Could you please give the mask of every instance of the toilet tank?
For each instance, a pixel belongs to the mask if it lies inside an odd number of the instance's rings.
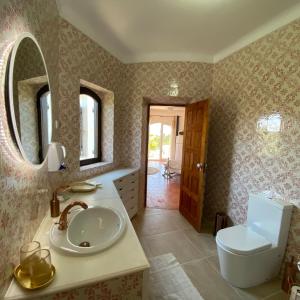
[[[281,198],[277,195],[272,197],[271,193],[265,192],[250,194],[249,197],[247,219],[247,226],[256,232],[263,236],[272,243],[272,246],[285,247],[287,241],[292,211],[293,205],[283,202]]]

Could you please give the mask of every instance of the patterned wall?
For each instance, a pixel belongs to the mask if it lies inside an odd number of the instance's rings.
[[[20,119],[18,132],[21,139],[22,145],[27,158],[30,161],[35,164],[39,164],[39,147],[38,124],[38,113],[37,106],[36,89],[32,85],[27,82],[19,81],[18,84],[18,93],[19,119]]]
[[[0,14],[0,57],[4,63],[0,64],[0,187],[1,194],[0,209],[0,242],[1,246],[0,267],[0,295],[4,292],[11,277],[13,265],[18,264],[19,254],[19,248],[22,244],[31,240],[37,228],[48,209],[49,202],[54,188],[70,181],[86,178],[109,170],[118,164],[119,145],[120,109],[118,105],[119,93],[119,83],[123,70],[123,66],[119,61],[72,26],[60,18],[54,1],[42,0],[14,0],[1,7]],[[23,161],[11,138],[7,124],[6,115],[4,93],[6,62],[14,40],[23,32],[30,32],[35,36],[39,43],[45,58],[49,77],[52,99],[54,119],[59,120],[59,128],[53,131],[53,141],[59,141],[66,146],[67,156],[66,162],[67,170],[63,173],[48,173],[44,165],[39,169],[34,168]],[[105,92],[105,103],[104,108],[107,114],[107,121],[103,125],[107,129],[104,141],[103,150],[107,152],[106,160],[111,160],[112,156],[108,151],[113,151],[114,162],[109,165],[80,172],[79,165],[79,94],[80,80],[111,90],[115,93]],[[130,285],[131,280],[111,281],[82,290],[75,290],[72,295],[86,293],[101,293],[104,288],[106,293],[118,293],[122,289],[127,289],[128,294],[141,292],[141,280],[138,276],[138,282],[134,282],[134,289]],[[70,297],[67,292],[54,297]],[[116,285],[120,285],[115,292],[109,289]],[[113,133],[115,138],[112,148],[112,137]],[[135,280],[135,275],[127,277]],[[115,127],[111,133],[112,125]],[[112,124],[113,119],[117,120]]]
[[[79,288],[76,288],[70,291],[62,292],[47,296],[43,296],[42,300],[81,300],[85,299],[92,300],[97,300],[101,299],[106,300],[142,300],[143,294],[143,272],[139,272],[120,277],[118,277],[102,282],[100,282],[90,285]]]
[[[1,247],[0,264],[0,295],[11,275],[12,265],[17,263],[19,254],[19,248],[22,243],[31,240],[36,230],[48,208],[48,201],[50,198],[50,188],[48,178],[48,174],[44,167],[39,169],[35,169],[22,160],[19,153],[13,143],[10,136],[6,118],[6,114],[4,102],[4,90],[6,65],[11,43],[17,38],[20,33],[27,32],[31,32],[37,39],[41,47],[46,60],[49,73],[50,83],[53,89],[53,99],[57,102],[57,96],[58,80],[57,76],[58,54],[58,42],[57,38],[59,29],[57,8],[54,1],[36,0],[23,1],[17,0],[11,0],[4,6],[2,5],[0,11],[0,44],[0,243]]]
[[[297,206],[294,210],[293,221],[289,239],[288,253],[299,254],[300,248],[300,105],[300,19],[253,43],[247,47],[216,64],[214,68],[212,107],[208,153],[208,166],[205,215],[212,219],[215,212],[223,210],[227,212],[234,223],[243,223],[246,219],[247,205],[249,192],[268,190],[276,192],[282,195],[290,202]]]
[[[226,210],[235,223],[243,222],[245,218],[249,191],[272,189],[284,195],[290,201],[299,206],[299,160],[300,80],[299,64],[300,52],[300,22],[295,22],[256,42],[215,65],[200,63],[163,62],[122,65],[119,61],[58,16],[55,1],[41,0],[12,0],[0,9],[0,189],[1,193],[0,210],[0,242],[1,246],[0,267],[0,291],[8,281],[11,271],[11,266],[17,262],[19,245],[31,239],[47,209],[52,188],[64,182],[100,173],[114,166],[79,172],[79,103],[78,99],[80,79],[91,82],[114,92],[115,134],[114,155],[115,163],[144,167],[142,158],[145,152],[146,104],[151,103],[186,103],[193,99],[202,99],[213,95],[210,131],[205,215],[210,219],[217,210]],[[22,160],[12,142],[7,125],[4,101],[4,72],[11,42],[23,31],[31,32],[38,40],[46,60],[54,106],[54,114],[60,122],[59,128],[53,132],[53,139],[62,142],[67,148],[67,172],[48,175],[46,168],[34,169]],[[289,253],[297,253],[300,237],[300,213],[296,209],[289,241]],[[180,98],[167,96],[172,82],[178,82]],[[270,116],[281,116],[279,130],[268,124]]]
[[[201,100],[210,96],[212,92],[212,85],[213,65],[205,63],[179,62],[154,62],[150,63],[146,63],[128,64],[124,66],[125,71],[121,83],[121,97],[122,101],[120,102],[121,116],[120,137],[121,137],[120,158],[122,164],[136,167],[140,167],[140,201],[139,205],[142,210],[144,204],[145,170],[146,140],[147,118],[147,104],[151,103],[176,105],[189,103],[193,99],[197,99]],[[178,84],[179,92],[177,97],[172,97],[168,96],[172,82]]]
[[[122,63],[111,55],[106,51],[67,22],[61,19],[60,22],[59,45],[59,59],[58,72],[59,82],[64,83],[59,85],[59,119],[60,123],[59,134],[59,141],[67,148],[67,159],[66,157],[67,172],[60,174],[60,177],[52,176],[52,180],[58,180],[58,184],[64,182],[77,180],[83,177],[90,177],[101,172],[111,169],[117,165],[119,152],[117,143],[118,139],[118,125],[116,121],[114,131],[116,133],[113,150],[114,164],[101,168],[96,168],[80,172],[79,160],[80,152],[80,139],[79,132],[80,128],[79,119],[79,98],[80,80],[86,82],[90,83],[114,92],[114,118],[118,121],[120,113],[118,108],[119,92],[119,82],[123,72]],[[108,138],[102,140],[104,150],[110,149],[111,142]],[[110,114],[113,112],[108,108]],[[111,129],[111,126],[106,127]]]
[[[145,146],[141,141],[145,142],[145,138],[141,135],[145,133],[146,125],[146,111],[147,103],[185,104],[191,101],[191,99],[202,99],[210,96],[212,92],[212,77],[213,65],[205,63],[179,62],[155,62],[151,63],[147,63],[129,64],[125,65],[125,70],[122,82],[122,91],[121,95],[122,99],[120,106],[122,111],[121,118],[122,143],[123,147],[121,153],[122,163],[136,166],[140,166],[141,162],[141,151],[145,151]],[[179,85],[179,98],[173,97],[168,97],[170,85],[175,82]]]

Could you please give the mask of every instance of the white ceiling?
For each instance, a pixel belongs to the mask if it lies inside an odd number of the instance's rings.
[[[126,63],[133,62],[160,61],[192,61],[215,62],[279,27],[286,24],[300,16],[300,0],[84,0],[56,0],[61,16],[122,61]]]

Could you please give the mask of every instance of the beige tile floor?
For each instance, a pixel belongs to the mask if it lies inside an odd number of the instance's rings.
[[[148,257],[152,257],[170,252],[174,254],[197,289],[205,300],[249,300],[264,299],[273,300],[288,299],[287,295],[280,290],[280,280],[276,279],[256,287],[247,289],[242,289],[234,288],[221,277],[219,270],[219,265],[214,237],[206,230],[201,233],[196,232],[190,224],[175,210],[151,209],[147,208],[144,213],[135,217],[132,222],[145,252]]]

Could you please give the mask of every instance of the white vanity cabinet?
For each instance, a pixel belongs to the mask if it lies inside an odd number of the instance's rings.
[[[13,280],[5,295],[5,300],[16,300],[41,299],[50,300],[61,299],[62,291],[64,291],[64,299],[71,298],[75,300],[86,299],[86,295],[92,291],[97,294],[99,299],[106,299],[108,294],[115,299],[147,299],[147,288],[149,264],[141,245],[137,237],[133,227],[126,213],[125,207],[130,218],[137,212],[138,204],[138,189],[139,169],[126,168],[114,170],[90,179],[94,184],[102,184],[102,188],[92,193],[82,194],[72,194],[70,199],[62,204],[62,208],[66,206],[73,201],[81,200],[90,206],[94,206],[98,205],[118,210],[123,215],[127,225],[122,238],[109,248],[101,252],[86,256],[68,255],[55,250],[49,243],[49,232],[54,223],[59,220],[51,218],[48,212],[33,239],[40,242],[42,246],[51,250],[51,260],[57,271],[58,276],[47,288],[29,292],[21,288],[17,282]]]
[[[138,209],[139,184],[139,171],[137,170],[115,180],[114,179],[114,184],[125,207],[130,219],[137,213]]]

